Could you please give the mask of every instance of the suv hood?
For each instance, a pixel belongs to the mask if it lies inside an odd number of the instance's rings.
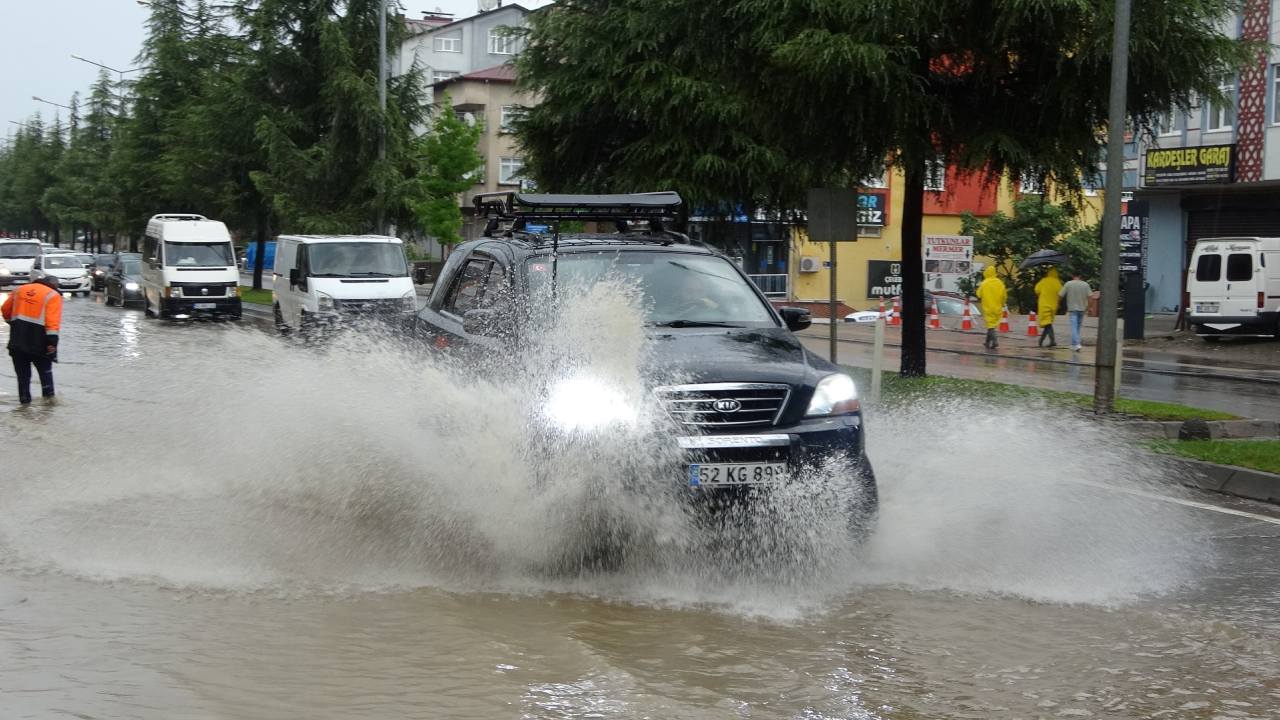
[[[704,328],[674,329],[658,328],[652,334],[654,353],[652,369],[656,372],[678,376],[672,379],[680,383],[726,382],[782,382],[798,387],[814,384],[821,375],[833,370],[828,363],[805,349],[794,335],[784,328]]]

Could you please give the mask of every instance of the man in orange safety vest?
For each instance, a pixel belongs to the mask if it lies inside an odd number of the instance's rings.
[[[10,327],[7,349],[12,358],[18,382],[19,402],[27,405],[32,399],[30,391],[31,369],[33,365],[38,372],[43,396],[51,399],[54,395],[52,363],[57,361],[57,350],[62,311],[62,297],[58,289],[58,278],[45,274],[11,293],[0,307],[0,314]]]

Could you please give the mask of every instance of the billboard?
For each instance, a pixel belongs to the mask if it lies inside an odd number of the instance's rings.
[[[1235,171],[1235,144],[1163,149],[1151,148],[1146,151],[1142,183],[1144,187],[1159,187],[1194,184],[1217,183],[1229,183],[1234,181]]]
[[[886,298],[901,295],[902,289],[902,269],[900,261],[892,260],[869,260],[868,266],[867,299],[874,299],[882,297]]]
[[[973,271],[973,236],[925,235],[923,245],[925,280],[925,290],[934,290],[958,292],[958,283],[960,279],[971,275]]]

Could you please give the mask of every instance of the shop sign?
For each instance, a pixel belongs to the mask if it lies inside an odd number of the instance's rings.
[[[1156,187],[1193,184],[1234,182],[1235,172],[1235,144],[1163,149],[1149,148],[1146,153],[1143,181],[1143,187]]]
[[[902,265],[900,261],[893,261],[871,260],[868,264],[867,298],[872,299],[887,297],[900,296],[902,291]]]
[[[973,244],[973,236],[926,235],[924,239],[924,254],[925,288],[933,290],[957,291],[959,280],[972,274]]]
[[[1147,267],[1147,258],[1150,230],[1149,203],[1143,199],[1127,202],[1121,220],[1120,273],[1141,273],[1145,278]]]
[[[888,193],[884,191],[863,191],[859,192],[857,200],[858,207],[857,218],[858,226],[871,227],[885,227],[888,223]]]

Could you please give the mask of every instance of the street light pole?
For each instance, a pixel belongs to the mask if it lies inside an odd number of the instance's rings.
[[[379,3],[379,105],[380,115],[378,157],[380,166],[385,160],[386,154],[387,67],[386,26],[387,5],[384,1]],[[385,194],[384,181],[379,175],[377,223],[377,233],[386,234],[385,215]]]
[[[1095,371],[1094,412],[1100,414],[1113,412],[1118,381],[1117,366],[1122,362],[1117,345],[1117,307],[1119,288],[1120,218],[1124,162],[1123,149],[1127,115],[1127,85],[1131,0],[1116,0],[1114,22],[1107,148],[1107,171],[1102,229],[1102,271]]]
[[[72,53],[71,58],[114,72],[118,75],[118,80],[117,85],[122,89],[118,96],[121,106],[121,114],[124,110],[124,102],[125,98],[123,90],[124,86],[124,75],[129,73],[138,72],[147,69],[145,66],[121,70],[102,63],[96,62]]]

